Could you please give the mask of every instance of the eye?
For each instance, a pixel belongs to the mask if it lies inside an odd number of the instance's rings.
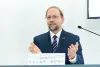
[[[47,19],[50,19],[51,17],[52,16],[47,16]]]

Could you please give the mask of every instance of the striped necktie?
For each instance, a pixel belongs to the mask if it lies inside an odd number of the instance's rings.
[[[52,47],[53,53],[55,53],[57,49],[57,38],[56,40],[57,36],[55,35],[53,36],[53,40]]]

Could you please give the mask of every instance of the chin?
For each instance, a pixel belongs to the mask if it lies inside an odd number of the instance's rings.
[[[51,31],[56,31],[58,29],[54,28],[50,28]]]
[[[49,27],[49,30],[51,31],[55,31],[59,28],[55,27]]]

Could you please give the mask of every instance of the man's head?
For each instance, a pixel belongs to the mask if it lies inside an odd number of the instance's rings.
[[[47,22],[49,29],[53,32],[58,32],[62,27],[62,25],[64,21],[64,17],[62,12],[59,8],[55,6],[52,6],[48,8],[46,12],[46,16]]]

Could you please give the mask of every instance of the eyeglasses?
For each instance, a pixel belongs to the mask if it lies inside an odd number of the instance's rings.
[[[54,16],[47,16],[46,19],[49,20],[52,18],[55,19],[59,18],[61,16],[52,15]]]

